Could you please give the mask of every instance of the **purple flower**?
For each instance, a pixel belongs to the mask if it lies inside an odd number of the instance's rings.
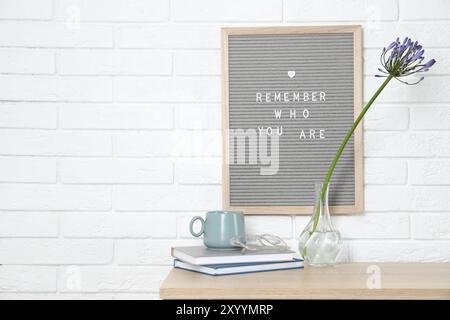
[[[401,43],[399,37],[393,42],[383,49],[380,59],[383,69],[379,68],[378,70],[383,74],[374,76],[379,77],[384,77],[391,76],[395,78],[399,81],[406,84],[416,84],[422,81],[425,78],[422,76],[417,82],[411,83],[398,79],[404,77],[421,72],[427,72],[436,62],[433,58],[424,64],[423,62],[425,58],[424,55],[425,50],[419,45],[417,41],[413,42],[410,38],[406,37]]]

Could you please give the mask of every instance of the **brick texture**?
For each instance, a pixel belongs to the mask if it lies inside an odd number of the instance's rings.
[[[410,87],[392,80],[364,119],[364,154],[365,214],[334,216],[333,221],[345,239],[345,248],[340,261],[392,261],[405,262],[450,261],[450,57],[450,2],[442,0],[419,1],[415,0],[246,0],[211,1],[205,0],[1,0],[0,9],[0,299],[157,299],[159,286],[171,266],[170,246],[200,245],[203,240],[191,236],[187,228],[191,217],[222,208],[221,63],[220,28],[228,26],[313,25],[361,24],[363,28],[364,78],[364,100],[368,100],[381,83],[372,75],[377,72],[380,50],[398,36],[410,36],[425,45],[427,56],[438,61],[421,85]],[[277,216],[265,215],[246,218],[247,232],[251,234],[275,233],[297,250],[297,237],[309,220],[308,216]]]

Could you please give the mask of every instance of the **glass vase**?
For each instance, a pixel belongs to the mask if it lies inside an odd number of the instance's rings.
[[[327,267],[336,265],[337,258],[343,246],[341,235],[334,227],[331,220],[328,204],[328,187],[323,197],[321,197],[323,183],[315,183],[315,206],[310,220],[299,236],[299,249],[300,253],[307,264],[316,267]],[[314,231],[313,230],[316,210],[319,210],[317,225]]]

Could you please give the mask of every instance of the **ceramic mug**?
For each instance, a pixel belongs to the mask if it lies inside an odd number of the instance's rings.
[[[210,248],[232,248],[236,247],[231,242],[232,239],[238,239],[242,242],[245,242],[245,229],[244,216],[242,212],[234,211],[211,211],[206,213],[205,219],[199,216],[194,217],[191,221],[189,228],[192,235],[196,237],[203,235],[203,241],[205,245]],[[201,223],[201,228],[199,232],[194,232],[193,228],[194,224],[198,219]]]

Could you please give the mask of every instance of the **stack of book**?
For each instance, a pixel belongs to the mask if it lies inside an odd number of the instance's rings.
[[[299,269],[303,268],[303,262],[294,251],[288,250],[267,250],[249,251],[243,252],[239,249],[225,250],[211,249],[201,246],[192,246],[190,247],[176,247],[172,248],[172,255],[175,259],[174,262],[174,267],[210,275],[223,275],[280,270],[295,269]]]

